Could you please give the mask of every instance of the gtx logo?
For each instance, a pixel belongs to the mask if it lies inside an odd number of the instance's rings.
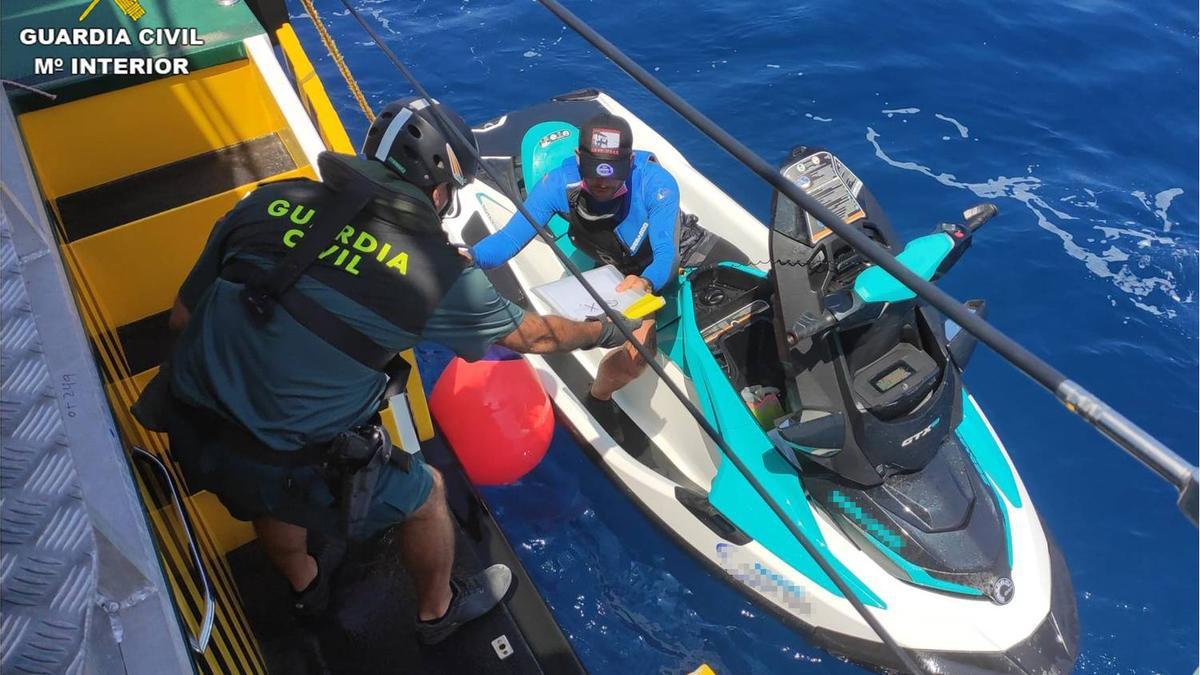
[[[929,434],[936,425],[940,422],[940,418],[936,418],[934,421],[920,431],[905,439],[901,443],[901,447],[906,447],[917,440]]]

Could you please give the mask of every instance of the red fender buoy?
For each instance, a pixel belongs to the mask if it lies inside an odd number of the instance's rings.
[[[446,367],[434,388],[430,400],[430,408],[450,446],[475,485],[491,486],[508,484],[521,478],[536,466],[546,454],[554,431],[554,416],[550,402],[533,369],[526,360],[514,358],[468,362],[456,357]]]

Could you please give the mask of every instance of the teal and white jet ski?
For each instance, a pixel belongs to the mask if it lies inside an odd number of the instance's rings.
[[[706,179],[661,136],[604,93],[582,90],[489,122],[476,130],[482,156],[507,186],[478,180],[462,190],[445,226],[452,240],[471,244],[505,225],[516,209],[502,192],[519,194],[572,155],[578,142],[578,125],[604,108],[629,120],[637,149],[651,152],[679,183],[682,210],[723,241],[702,266],[682,271],[657,319],[659,361],[787,516],[819,549],[892,637],[930,673],[1067,673],[1078,654],[1078,620],[1070,578],[1061,554],[1045,529],[1003,444],[960,379],[975,340],[920,301],[909,290],[787,199],[775,196],[769,228]],[[649,371],[614,396],[627,417],[620,435],[598,423],[581,403],[603,355],[602,349],[560,355],[528,356],[563,420],[618,485],[673,536],[754,600],[838,655],[878,669],[901,665],[837,587],[653,372]],[[783,175],[896,255],[910,270],[931,281],[948,271],[995,209],[983,204],[965,213],[962,223],[940,225],[930,234],[902,243],[866,185],[829,150],[798,146],[780,167]],[[491,272],[493,281],[510,299],[544,314],[552,311],[531,289],[568,275],[544,242],[537,238],[505,266]],[[593,264],[572,247],[564,219],[548,223],[558,245],[585,270]],[[968,305],[982,313],[981,300]]]

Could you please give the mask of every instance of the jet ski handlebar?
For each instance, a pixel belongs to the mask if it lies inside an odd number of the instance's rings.
[[[797,346],[804,340],[811,339],[832,329],[838,324],[838,317],[833,313],[827,310],[818,315],[807,311],[802,313],[789,329],[787,335],[789,346]]]
[[[878,269],[864,276],[874,276],[873,281],[855,285],[850,289],[825,296],[826,309],[819,314],[808,311],[802,313],[788,330],[786,336],[790,347],[798,347],[840,325],[847,328],[878,317],[881,307],[874,311],[867,311],[868,306],[914,297],[912,291],[901,286],[895,278]],[[935,280],[941,276],[955,263],[970,244],[974,233],[1000,212],[993,203],[984,202],[963,211],[963,222],[959,224],[944,223],[935,228],[934,239],[946,240],[935,235],[949,236],[949,249],[940,250],[931,258],[916,247],[910,252],[908,248],[897,257],[909,270],[927,280]],[[891,282],[892,286],[880,292],[877,283],[885,280]]]
[[[882,312],[884,303],[879,303],[866,300],[851,288],[824,296],[825,310],[818,314],[808,311],[802,313],[788,330],[786,336],[790,347],[802,347],[803,341],[819,336],[836,327],[852,328],[877,319]]]

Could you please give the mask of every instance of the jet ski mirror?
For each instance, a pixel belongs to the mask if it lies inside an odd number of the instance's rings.
[[[966,331],[963,331],[959,325],[950,319],[944,319],[944,329],[947,342],[947,348],[951,358],[960,370],[964,370],[978,342],[976,336]],[[973,299],[964,303],[966,308],[982,318],[986,318],[986,301],[982,299]]]

